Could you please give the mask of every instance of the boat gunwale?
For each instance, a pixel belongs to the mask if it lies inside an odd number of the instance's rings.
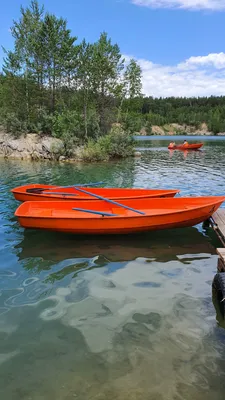
[[[106,189],[117,190],[127,190],[131,192],[132,194],[132,190],[137,191],[146,191],[146,194],[140,195],[138,195],[138,198],[144,198],[151,195],[151,191],[160,192],[163,194],[161,195],[168,193],[172,194],[173,193],[177,194],[180,193],[180,189],[168,189],[146,188],[122,188],[124,187],[118,188],[111,187],[109,188],[94,188],[94,189],[102,189]],[[33,196],[41,195],[43,197],[61,197],[65,195],[63,194],[55,194],[55,196],[52,192],[51,194],[45,193],[44,194],[40,193],[29,193],[25,191],[24,191],[20,189],[31,186],[36,189],[35,184],[31,185],[25,185],[14,188],[10,190],[13,194],[15,193],[17,194]],[[58,187],[56,186],[50,185],[40,184],[40,187],[46,186],[46,190],[49,188],[53,189]],[[78,192],[77,194],[78,198],[81,197],[88,200],[90,196],[81,196]],[[64,196],[73,195],[75,194],[67,192],[69,193]],[[76,186],[70,186],[74,188],[76,192]],[[127,199],[131,198],[131,196],[127,196],[126,200]],[[116,199],[119,196],[115,196]],[[92,188],[89,188],[89,190],[92,189]],[[75,201],[75,199],[72,200]],[[99,199],[94,199],[97,200]]]
[[[222,204],[225,200],[225,196],[217,196],[223,198],[223,202],[222,199],[215,202],[209,203],[202,205],[198,206],[194,206],[190,208],[177,210],[172,208],[173,212],[170,211],[159,214],[152,215],[148,214],[142,215],[138,215],[133,211],[129,211],[134,213],[134,215],[115,214],[115,216],[106,216],[95,214],[97,215],[90,216],[90,214],[85,216],[85,211],[83,216],[79,217],[73,216],[51,216],[53,215],[48,216],[44,216],[20,215],[18,213],[20,208],[25,207],[25,204],[29,203],[33,206],[35,202],[29,201],[22,203],[17,209],[14,214],[16,217],[20,218],[51,219],[58,219],[56,220],[68,219],[77,220],[75,219],[84,220],[96,219],[96,220],[104,218],[105,219],[115,220],[123,218],[126,219],[137,219],[149,217],[154,217],[154,216],[158,217],[170,214],[171,215],[183,213],[202,209],[203,208],[211,206],[215,206],[219,203]],[[54,203],[58,205],[59,201],[58,203],[53,201],[49,203]],[[168,200],[166,199],[159,199],[162,200]],[[102,210],[103,212],[107,210]],[[214,211],[212,209],[212,214]],[[61,202],[64,203],[64,201]],[[92,201],[89,202],[92,203]],[[143,210],[145,209],[140,209]]]

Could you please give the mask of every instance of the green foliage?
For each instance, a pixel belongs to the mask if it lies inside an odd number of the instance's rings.
[[[217,97],[212,95],[211,97],[193,98],[174,98],[176,97],[154,99],[151,97],[139,98],[139,108],[141,102],[141,113],[145,119],[153,125],[157,125],[162,126],[166,124],[175,123],[191,126],[193,127],[193,131],[200,128],[202,123],[207,123],[209,131],[211,131],[215,134],[225,131],[225,96]],[[125,112],[126,102],[124,102],[124,110]]]
[[[145,129],[147,134],[148,135],[152,135],[152,125],[150,121],[146,121]]]
[[[69,157],[73,154],[74,145],[75,146],[79,143],[79,139],[75,136],[69,132],[64,132],[61,136],[60,138],[63,142],[64,146],[64,150],[62,154]]]
[[[99,116],[94,109],[89,109],[87,116],[87,128],[88,136],[92,138],[97,139],[100,135],[100,126],[99,124],[100,120]]]
[[[104,148],[107,153],[108,154],[110,159],[117,158],[124,158],[128,157],[132,155],[134,151],[134,147],[135,143],[133,137],[125,131],[122,129],[120,125],[114,125],[111,129],[110,133],[107,135],[99,139],[98,142],[102,148]]]
[[[13,113],[8,113],[5,117],[3,121],[4,124],[7,132],[10,133],[11,133],[16,137],[18,137],[22,134],[20,133],[25,133],[27,130],[26,124],[22,121],[18,119],[16,115]]]
[[[95,43],[91,44],[83,40],[80,44],[76,44],[77,37],[72,36],[65,19],[45,12],[44,7],[40,6],[37,0],[33,0],[27,8],[21,7],[21,13],[18,21],[13,21],[11,30],[14,41],[14,51],[5,50],[6,56],[4,60],[3,73],[0,77],[0,114],[5,115],[15,113],[15,127],[8,122],[10,116],[4,119],[7,123],[8,129],[21,130],[24,125],[29,132],[43,132],[57,137],[74,136],[81,137],[85,142],[89,138],[97,138],[101,134],[106,134],[110,129],[112,124],[116,119],[118,103],[122,101],[125,95],[125,83],[120,83],[125,68],[124,63],[118,44],[113,44],[107,33],[103,32]],[[132,93],[140,94],[140,69],[133,59],[125,72],[124,80]],[[120,95],[117,89],[121,86]]]
[[[89,139],[87,143],[83,149],[82,148],[81,155],[80,155],[82,160],[87,162],[96,161],[105,161],[109,159],[109,158],[108,154],[107,154],[99,143],[94,141],[91,139]]]
[[[118,45],[113,43],[104,31],[95,43],[90,44],[84,40],[77,44],[77,38],[72,35],[65,19],[45,12],[44,7],[40,6],[37,0],[32,0],[28,8],[21,7],[21,13],[18,21],[13,21],[11,30],[15,48],[11,51],[5,50],[3,72],[0,76],[0,123],[4,125],[6,130],[17,135],[26,132],[34,132],[52,135],[63,140],[66,154],[70,154],[72,147],[78,143],[87,143],[85,149],[87,158],[103,159],[123,156],[132,152],[130,138],[125,132],[134,133],[144,129],[148,134],[152,134],[152,125],[158,125],[170,129],[171,123],[176,123],[194,130],[201,128],[202,123],[206,123],[210,131],[215,134],[225,131],[225,97],[195,98],[154,98],[141,96],[141,69],[135,60],[131,59],[126,66]],[[180,129],[172,128],[178,134]]]
[[[122,114],[121,120],[123,124],[125,130],[130,132],[131,133],[139,132],[144,125],[145,125],[145,121],[143,117],[140,113],[130,112],[128,114],[128,112],[124,114]]]
[[[81,118],[80,114],[75,111],[68,111],[70,110],[60,113],[56,112],[51,116],[52,120],[52,135],[55,137],[59,138],[65,134],[65,133],[69,133],[72,136],[79,136],[82,130],[82,124],[83,122]]]
[[[59,138],[63,141],[65,152],[64,150],[64,155],[71,156],[73,151],[73,147],[79,143],[79,137],[81,136],[82,126],[83,122],[80,115],[74,111],[65,111],[61,114],[57,113],[51,116],[52,132],[52,136]]]
[[[83,149],[81,154],[81,158],[85,161],[105,161],[111,159],[121,158],[125,158],[133,155],[135,143],[133,138],[126,132],[122,129],[120,125],[115,125],[117,126],[113,126],[109,134],[101,137],[95,143],[93,140],[89,140],[87,144]]]
[[[132,99],[141,95],[142,86],[141,77],[141,69],[140,67],[134,59],[131,59],[129,64],[128,65],[124,75],[124,80],[126,88],[127,94],[131,100]]]

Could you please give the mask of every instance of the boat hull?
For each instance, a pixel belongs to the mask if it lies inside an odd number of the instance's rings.
[[[75,188],[57,188],[56,186],[46,185],[35,184],[31,185],[27,185],[16,188],[11,190],[16,200],[23,202],[28,201],[50,201],[75,200],[81,201],[88,200],[94,201],[98,200],[94,197],[83,194],[75,190]],[[94,194],[109,198],[113,200],[131,199],[142,198],[142,199],[155,197],[159,198],[170,197],[174,197],[180,190],[144,189],[112,188],[83,188]],[[37,188],[45,188],[46,191],[51,190],[52,194],[44,193],[45,194],[37,193],[29,193],[25,191],[28,190],[39,189]]]
[[[47,203],[39,202],[31,202],[23,203],[17,210],[15,214],[18,217],[20,225],[25,228],[29,228],[49,230],[77,234],[119,234],[141,232],[155,230],[178,228],[193,226],[206,220],[218,209],[225,199],[225,197],[212,198],[204,204],[195,204],[195,200],[200,198],[186,198],[189,205],[185,206],[185,198],[163,199],[151,199],[142,201],[138,200],[134,201],[123,201],[123,204],[135,207],[142,206],[141,211],[145,212],[144,216],[118,207],[108,206],[103,201],[95,202],[95,208],[93,202],[85,202],[85,209],[101,212],[110,212],[117,215],[113,217],[104,216],[93,214],[72,210],[72,208],[78,206],[78,202],[69,203],[51,202]],[[45,203],[47,207],[44,207]]]
[[[198,143],[200,144],[196,144],[180,145],[172,146],[168,146],[168,149],[173,150],[196,150],[200,149],[203,145],[203,143]]]

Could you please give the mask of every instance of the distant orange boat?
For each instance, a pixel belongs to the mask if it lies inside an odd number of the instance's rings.
[[[186,144],[176,145],[174,146],[170,145],[169,144],[168,149],[173,150],[177,150],[175,149],[182,150],[196,150],[200,149],[203,145],[203,143],[197,143],[195,144]]]
[[[50,230],[78,234],[120,234],[162,229],[177,228],[193,226],[206,220],[214,213],[225,200],[225,196],[214,196],[210,197],[192,197],[180,198],[146,199],[120,200],[121,206],[110,204],[105,201],[79,201],[67,202],[63,201],[51,202],[26,202],[20,205],[14,214],[18,219],[21,226],[25,228],[30,228]],[[136,212],[122,208],[125,207],[132,207],[136,209]]]
[[[75,186],[66,188],[49,185],[33,184],[21,186],[11,190],[16,200],[23,202],[28,201],[48,201],[55,200],[53,201],[70,200],[79,200],[77,201],[86,200],[95,200],[97,199],[87,194],[81,193],[77,190]],[[180,191],[175,189],[171,190],[153,189],[117,188],[88,188],[88,191],[91,193],[114,200],[127,199],[131,199],[142,198],[140,199],[155,197],[159,198],[162,197],[174,197]]]

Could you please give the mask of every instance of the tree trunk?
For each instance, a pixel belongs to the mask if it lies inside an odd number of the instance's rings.
[[[26,66],[25,77],[25,83],[26,99],[26,118],[28,124],[30,119],[29,110],[29,96],[28,79],[28,70]]]
[[[123,103],[124,99],[125,98],[122,98],[118,109],[117,119],[117,123],[119,123],[119,121],[121,113]]]
[[[52,93],[52,110],[53,114],[55,110],[55,97],[56,81],[56,71],[55,62],[53,62],[53,78]]]
[[[88,133],[87,118],[87,106],[86,99],[84,99],[84,119],[85,133],[85,137],[84,135],[86,142],[88,139]]]
[[[103,133],[105,133],[105,126],[104,113],[105,97],[104,99],[105,94],[104,87],[104,83],[102,83],[101,88],[101,92],[99,98],[99,106],[100,122],[100,126]]]

